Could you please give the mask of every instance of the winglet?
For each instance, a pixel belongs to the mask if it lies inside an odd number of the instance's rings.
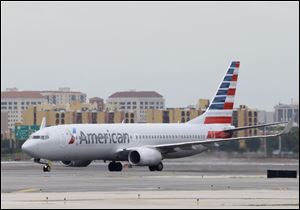
[[[293,126],[293,122],[294,116],[293,116],[286,126],[282,132],[282,134],[285,134],[289,132]]]
[[[42,122],[40,126],[40,130],[46,127],[46,117],[43,117]]]

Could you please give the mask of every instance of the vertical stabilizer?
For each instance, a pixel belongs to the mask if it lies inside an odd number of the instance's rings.
[[[207,110],[201,115],[189,121],[188,123],[211,124],[231,124],[232,120],[232,115],[234,103],[234,99],[235,95],[239,69],[240,63],[239,61],[233,61],[227,71],[212,100]]]

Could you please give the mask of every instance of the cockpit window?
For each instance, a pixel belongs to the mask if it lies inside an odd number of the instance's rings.
[[[41,139],[39,138],[41,137],[36,135],[31,138],[33,139]]]
[[[44,140],[49,139],[49,136],[47,135],[38,136],[40,135],[35,135],[31,137],[33,138],[31,139],[39,139]]]
[[[48,135],[47,135],[43,136],[41,136],[41,139],[45,140],[50,138],[49,137]]]

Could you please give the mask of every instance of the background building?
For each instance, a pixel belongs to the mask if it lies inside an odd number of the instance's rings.
[[[76,102],[85,103],[86,103],[87,96],[86,94],[81,92],[71,91],[70,88],[66,87],[62,88],[58,88],[60,89],[57,91],[40,91],[41,95],[44,96],[49,104],[68,104]]]
[[[293,120],[298,126],[299,124],[299,104],[282,104],[280,103],[274,107],[275,111],[275,115],[274,117],[275,121],[289,121],[295,113],[295,117]]]
[[[7,133],[9,132],[8,121],[8,112],[2,112],[1,110],[1,137],[2,137]]]
[[[258,118],[257,117],[258,123],[259,124],[263,124],[275,122],[274,117],[275,112],[274,114],[274,112],[270,112],[262,110],[258,110],[257,112]]]
[[[200,115],[202,110],[198,110],[194,108],[168,108],[166,109],[159,109],[161,110],[150,109],[146,110],[147,122],[148,123],[183,123],[188,121]]]
[[[75,103],[70,104],[62,105],[45,104],[33,107],[30,107],[24,112],[23,117],[24,115],[23,125],[40,125],[42,121],[43,117],[46,117],[46,126],[49,126],[61,124],[71,124],[94,123],[121,123],[124,119],[125,113],[120,111],[110,112],[109,111],[105,112],[101,112],[97,110],[97,104]]]
[[[233,118],[232,125],[234,125],[236,127],[241,127],[248,126],[257,125],[258,121],[258,117],[257,110],[255,110],[251,109],[244,105],[240,105],[240,107],[234,110],[233,113]],[[239,137],[247,136],[258,135],[258,129],[245,129],[247,130],[243,130],[236,132],[236,136]],[[246,148],[246,142],[244,141],[239,141],[240,143],[240,148]]]
[[[208,108],[209,104],[210,101],[207,99],[199,99],[196,108],[197,106],[197,109],[204,111]]]
[[[85,103],[86,101],[86,94],[79,92],[70,91],[70,88],[61,88],[57,91],[20,91],[16,88],[7,88],[5,92],[1,92],[1,111],[5,111],[8,112],[8,125],[10,129],[13,129],[16,123],[22,123],[23,118],[22,114],[28,107],[33,106],[40,105],[44,103],[53,104],[67,104],[76,102]]]
[[[123,92],[117,92],[113,94],[107,99],[106,108],[106,109],[110,111],[114,111],[117,110],[126,112],[133,113],[135,117],[134,122],[143,123],[147,122],[146,115],[146,110],[149,109],[164,109],[165,105],[165,100],[162,95],[154,91],[125,91]]]
[[[1,112],[3,111],[8,113],[8,128],[13,129],[16,123],[22,123],[23,118],[22,114],[24,110],[31,106],[40,105],[44,103],[47,103],[47,100],[41,95],[39,91],[15,91],[15,89],[7,91],[1,92]]]
[[[102,98],[96,97],[92,97],[94,98],[90,98],[89,101],[90,104],[96,104],[98,112],[99,111],[103,111],[104,109],[104,100]]]

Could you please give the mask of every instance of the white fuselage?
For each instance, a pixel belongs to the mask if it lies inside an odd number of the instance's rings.
[[[214,124],[215,125],[182,124],[176,124],[74,124],[54,126],[42,129],[33,134],[24,144],[23,148],[27,153],[36,158],[52,160],[128,160],[126,156],[123,157],[118,155],[118,152],[127,148],[141,147],[154,145],[167,144],[206,140],[208,135],[208,131],[218,131],[223,130],[229,126]],[[189,156],[202,152],[207,149],[202,145],[196,145],[183,148],[176,148],[171,152],[164,154],[162,153],[163,158],[177,158]],[[47,138],[36,138],[40,136],[47,136]],[[72,140],[72,135],[74,139]]]

